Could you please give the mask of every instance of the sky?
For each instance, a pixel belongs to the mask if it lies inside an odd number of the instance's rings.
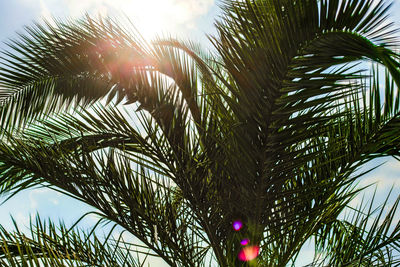
[[[214,33],[213,23],[220,11],[215,0],[81,0],[0,0],[0,50],[5,48],[4,42],[15,37],[17,32],[23,32],[24,25],[31,25],[35,21],[40,21],[44,18],[48,19],[53,16],[57,18],[80,18],[87,12],[93,15],[104,15],[119,16],[124,15],[129,18],[138,29],[146,38],[150,39],[156,35],[170,35],[199,42],[206,46],[209,44],[205,35]],[[67,225],[71,225],[84,213],[91,210],[88,206],[63,196],[59,193],[46,189],[40,188],[22,192],[0,206],[0,224],[11,230],[11,223],[10,216],[13,216],[18,224],[28,226],[30,217],[34,218],[38,212],[42,218],[63,219]],[[366,168],[379,164],[384,164],[360,180],[360,186],[376,183],[378,195],[377,201],[381,203],[389,190],[394,185],[394,191],[392,199],[398,196],[400,191],[400,163],[393,159],[385,158],[370,163]],[[312,259],[313,252],[311,247],[306,247],[302,253],[297,267],[309,263]],[[391,18],[400,28],[400,0],[395,0],[391,14]],[[95,216],[89,216],[83,223],[87,225],[93,225],[96,221]],[[156,260],[150,260],[150,266],[167,266]],[[353,206],[360,202],[361,196],[353,200]],[[372,194],[372,188],[365,193],[368,199]],[[0,203],[4,200],[0,195]]]

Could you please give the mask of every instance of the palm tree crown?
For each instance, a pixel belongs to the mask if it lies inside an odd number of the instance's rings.
[[[31,234],[0,228],[0,263],[13,266],[141,266],[136,253],[160,257],[171,266],[284,266],[294,263],[299,251],[308,240],[315,240],[317,254],[312,265],[347,266],[386,266],[399,262],[400,225],[393,222],[398,200],[386,216],[381,208],[375,219],[370,219],[375,210],[365,205],[351,211],[345,219],[341,216],[358,191],[355,186],[359,167],[378,156],[399,156],[400,99],[397,88],[400,83],[399,54],[394,51],[397,44],[393,25],[386,22],[389,5],[386,1],[362,0],[246,0],[242,1],[222,1],[223,13],[216,25],[217,35],[210,38],[215,50],[205,52],[197,45],[172,39],[158,39],[150,44],[112,20],[87,18],[77,21],[26,27],[26,33],[9,43],[9,51],[3,52],[0,68],[0,192],[11,197],[19,191],[36,186],[49,187],[91,205],[101,218],[100,223],[112,223],[136,238],[134,245],[121,238],[113,238],[114,226],[108,235],[98,237],[96,231],[85,232],[76,227],[38,220],[31,225]],[[367,74],[357,67],[361,61],[372,61],[380,66]],[[248,262],[239,256],[252,250],[258,257]]]

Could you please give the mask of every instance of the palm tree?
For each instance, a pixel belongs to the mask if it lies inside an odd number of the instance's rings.
[[[0,74],[1,99],[0,192],[9,197],[30,187],[47,187],[91,205],[100,217],[99,226],[109,225],[104,236],[94,229],[89,231],[39,219],[31,223],[31,232],[0,228],[0,264],[10,266],[140,266],[143,255],[160,257],[171,266],[282,266],[294,263],[305,243],[311,239],[317,248],[313,266],[389,266],[400,262],[400,224],[394,221],[399,198],[386,214],[386,204],[374,211],[373,200],[348,210],[349,202],[362,190],[356,187],[362,165],[378,157],[399,156],[400,96],[397,89],[400,83],[400,55],[395,52],[396,40],[393,25],[386,22],[390,5],[386,1],[360,0],[247,0],[243,1],[221,1],[223,13],[216,25],[217,35],[209,38],[215,49],[204,52],[198,45],[173,39],[159,39],[149,44],[113,20],[85,18],[79,21],[36,24],[9,44],[9,50],[3,53]],[[359,62],[373,62],[380,66],[368,72],[360,70]],[[257,257],[249,262],[238,258],[242,255]]]

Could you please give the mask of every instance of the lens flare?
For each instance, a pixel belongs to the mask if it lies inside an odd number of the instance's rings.
[[[238,231],[243,227],[243,223],[240,221],[234,221],[232,225],[234,230],[237,231]]]
[[[257,246],[247,246],[240,251],[238,255],[239,260],[244,261],[250,261],[256,258],[259,254],[259,252],[260,248]]]
[[[249,244],[250,242],[250,240],[248,239],[244,239],[239,243],[243,246],[245,246]]]

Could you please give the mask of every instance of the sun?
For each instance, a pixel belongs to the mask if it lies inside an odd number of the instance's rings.
[[[198,19],[207,15],[209,11],[215,8],[215,0],[71,0],[65,1],[60,5],[58,0],[40,0],[41,16],[50,22],[53,14],[58,17],[81,18],[84,14],[88,13],[92,15],[110,16],[118,19],[127,17],[146,39],[152,39],[158,35],[162,35],[183,36],[198,26]],[[63,13],[52,13],[56,10]]]
[[[142,35],[147,39],[151,39],[158,35],[168,34],[177,35],[185,28],[189,28],[193,26],[195,20],[201,15],[199,11],[202,11],[204,4],[208,2],[212,4],[214,1],[206,0],[121,0],[106,0],[104,1],[93,1],[92,13],[98,13],[104,16],[109,15],[125,16],[129,18]]]
[[[129,18],[135,25],[141,34],[146,38],[152,38],[158,34],[162,34],[166,32],[173,32],[178,31],[179,23],[173,19],[178,16],[177,12],[180,6],[175,5],[169,0],[151,0],[141,1],[129,0],[131,1],[123,0],[111,0],[115,3],[120,2],[119,10],[126,14]]]

